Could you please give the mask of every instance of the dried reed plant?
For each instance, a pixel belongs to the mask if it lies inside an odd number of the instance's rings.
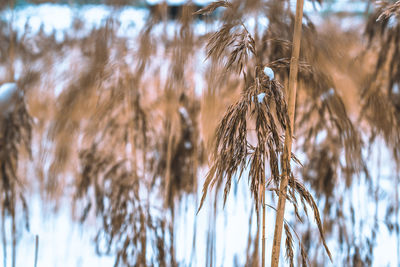
[[[153,216],[154,210],[158,206],[150,200],[152,187],[148,177],[150,158],[150,154],[155,147],[154,143],[149,141],[149,135],[152,130],[148,122],[149,112],[142,104],[142,93],[137,86],[145,69],[147,58],[142,58],[137,67],[137,75],[132,75],[127,65],[122,62],[116,63],[110,55],[100,66],[104,66],[105,74],[112,69],[118,69],[117,75],[109,74],[105,80],[101,79],[97,80],[102,82],[97,89],[104,92],[98,96],[96,107],[91,114],[91,121],[84,126],[85,145],[79,153],[81,167],[75,199],[77,206],[84,205],[81,221],[86,219],[91,209],[101,221],[96,239],[98,254],[114,252],[116,256],[115,266],[146,266],[158,263],[162,266],[175,266],[174,251],[173,243],[169,243],[168,236],[172,236],[169,222],[161,216]],[[152,259],[150,263],[146,257],[149,253],[147,248],[148,244],[153,244]],[[142,48],[138,51],[143,51],[147,35],[143,35]],[[113,34],[106,37],[113,38]],[[104,248],[100,246],[106,244]]]
[[[27,110],[24,98],[21,91],[16,91],[17,95],[11,112],[2,112],[0,120],[0,153],[1,180],[0,184],[1,194],[1,201],[0,205],[1,211],[1,231],[3,247],[3,260],[4,266],[7,266],[7,238],[6,225],[9,218],[11,231],[10,236],[12,248],[11,266],[16,266],[17,238],[19,234],[18,224],[18,220],[23,219],[25,223],[25,228],[29,231],[29,216],[28,205],[25,194],[26,189],[24,179],[18,176],[18,166],[22,156],[24,155],[23,150],[28,157],[31,153],[30,146],[32,131],[32,119]]]
[[[182,10],[181,20],[182,24],[179,35],[170,40],[170,36],[161,36],[163,42],[172,44],[171,49],[167,49],[166,54],[172,53],[171,60],[166,55],[166,62],[171,64],[171,73],[166,81],[150,76],[151,83],[147,83],[145,71],[150,72],[151,59],[156,52],[148,43],[153,41],[152,29],[159,22],[151,20],[140,37],[140,44],[137,52],[138,62],[134,72],[126,63],[116,62],[110,57],[102,64],[106,74],[109,67],[119,70],[119,75],[105,76],[112,83],[103,82],[101,77],[96,77],[96,82],[102,82],[96,90],[104,92],[98,96],[96,107],[90,114],[91,120],[83,125],[84,135],[82,144],[92,144],[80,151],[81,170],[75,197],[76,203],[84,206],[82,220],[86,219],[91,210],[95,209],[95,216],[102,220],[96,240],[98,244],[103,244],[105,238],[107,246],[105,252],[115,251],[117,256],[115,265],[142,266],[158,263],[163,266],[177,266],[175,255],[175,204],[185,192],[192,194],[196,188],[197,166],[202,163],[201,154],[201,145],[198,140],[197,129],[198,103],[188,91],[184,68],[193,48],[193,36],[190,19],[193,7],[189,6]],[[146,94],[145,87],[154,82],[160,84],[165,83],[164,89],[156,96]],[[157,248],[150,253],[145,247],[151,242]],[[150,263],[147,257],[149,252],[152,256]],[[158,203],[161,198],[163,204],[160,208]],[[74,96],[74,91],[68,90]],[[77,109],[82,103],[77,103]]]
[[[5,63],[6,67],[6,81],[14,83],[8,85],[13,91],[7,92],[12,95],[3,95],[2,104],[0,118],[0,174],[1,178],[0,185],[1,232],[3,249],[3,265],[7,267],[7,240],[9,235],[11,242],[11,266],[15,267],[17,258],[17,239],[20,231],[18,221],[22,219],[25,227],[29,232],[29,212],[26,197],[25,179],[21,178],[19,174],[19,166],[23,156],[31,157],[32,119],[28,112],[24,93],[31,82],[35,80],[35,76],[30,71],[20,79],[19,83],[15,83],[15,59],[17,43],[17,39],[16,34],[13,28],[14,18],[14,9],[15,1],[11,1],[6,1],[0,4],[0,9],[8,7],[11,13],[11,18],[8,22],[1,20],[1,30],[2,55],[0,61]],[[10,222],[9,226],[11,230],[10,234],[6,232],[8,220]]]
[[[397,59],[400,55],[400,49],[397,44],[400,40],[400,36],[399,32],[400,26],[398,15],[400,3],[398,1],[390,5],[388,2],[381,2],[375,11],[370,17],[365,30],[365,34],[369,42],[369,48],[377,53],[375,68],[364,85],[364,89],[361,96],[363,101],[361,117],[366,119],[371,127],[371,136],[372,140],[376,135],[381,135],[392,150],[395,159],[398,164],[399,161],[400,151],[398,150],[400,142],[400,137],[398,129],[399,125],[399,115],[398,117],[400,95],[399,91],[400,81],[400,66]],[[376,111],[384,104],[387,108],[378,112]]]
[[[234,104],[230,106],[218,126],[215,136],[215,149],[211,159],[212,165],[203,186],[203,194],[199,209],[200,210],[209,189],[216,185],[220,187],[224,182],[224,204],[230,189],[232,180],[236,174],[240,178],[245,168],[249,165],[249,183],[258,215],[259,203],[265,208],[264,197],[266,184],[266,163],[269,162],[271,181],[277,187],[282,181],[282,173],[280,173],[278,159],[283,155],[283,143],[281,136],[286,129],[286,137],[292,133],[289,121],[287,106],[284,96],[283,87],[271,74],[271,69],[263,65],[256,48],[256,42],[241,20],[233,14],[239,14],[240,4],[223,1],[219,1],[211,4],[196,13],[207,14],[219,7],[226,7],[225,22],[218,31],[211,35],[207,44],[207,56],[218,60],[222,60],[225,50],[233,46],[228,57],[225,67],[227,71],[234,66],[239,73],[243,75],[245,88],[240,99]],[[310,204],[317,219],[317,223],[326,251],[331,258],[330,253],[326,245],[317,206],[309,193],[301,187],[296,186],[291,177],[291,195],[297,215],[297,200],[295,192],[299,194],[300,198]],[[255,124],[256,144],[252,144],[248,138],[248,124]],[[292,155],[289,148],[290,157],[282,158],[283,168],[288,176],[291,172],[289,162]],[[263,213],[263,255],[265,254],[265,213]],[[293,254],[290,245],[287,251],[289,260],[293,263]],[[286,186],[284,191],[273,190],[281,197],[285,196]],[[255,65],[248,64],[248,60],[250,56],[255,58]],[[265,259],[262,255],[262,264],[265,265]]]
[[[306,161],[300,171],[302,175],[304,182],[310,186],[315,195],[318,202],[324,205],[323,213],[325,233],[329,236],[334,226],[340,228],[346,224],[339,223],[337,218],[330,215],[342,205],[337,199],[341,197],[335,191],[343,176],[346,188],[350,189],[355,179],[362,173],[370,177],[362,155],[364,145],[357,127],[360,127],[354,119],[355,113],[354,105],[348,105],[352,90],[357,91],[352,94],[358,94],[357,87],[352,88],[347,84],[338,83],[338,73],[343,72],[343,76],[352,73],[351,80],[360,77],[360,72],[355,72],[354,59],[354,50],[348,50],[348,46],[360,35],[348,33],[352,38],[345,39],[342,31],[335,35],[331,28],[325,29],[328,26],[314,25],[309,18],[305,15],[303,26],[299,64],[299,87],[296,106],[296,148],[306,153]],[[264,8],[269,18],[276,18],[271,20],[267,31],[262,34],[262,55],[270,59],[270,66],[274,68],[277,75],[285,80],[289,79],[289,61],[291,50],[291,43],[288,41],[293,33],[294,16],[282,7],[270,4]],[[285,21],[275,14],[284,14],[289,18]],[[357,46],[356,54],[360,51],[360,46]],[[346,160],[342,160],[344,155]]]

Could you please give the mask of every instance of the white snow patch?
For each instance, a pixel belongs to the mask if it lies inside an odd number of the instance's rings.
[[[323,131],[321,131],[316,135],[316,139],[315,140],[316,144],[320,144],[324,142],[327,137],[327,133],[324,129]]]
[[[18,98],[18,88],[16,84],[17,83],[6,83],[0,86],[0,115],[4,116],[11,112],[14,108],[17,100]]]
[[[397,24],[397,20],[395,16],[390,16],[390,17],[387,24],[389,28],[395,28]]]
[[[398,84],[394,84],[393,89],[393,93],[398,94],[400,93],[399,86]]]
[[[106,6],[100,5],[87,5],[83,10],[82,16],[84,21],[93,27],[96,28],[100,27],[104,21],[110,15],[110,11]]]
[[[261,93],[257,95],[257,97],[258,103],[262,103],[266,94],[265,93]]]
[[[272,81],[274,78],[274,72],[271,68],[267,67],[265,67],[264,70],[264,74],[269,77],[270,80]]]
[[[259,23],[266,28],[269,26],[269,20],[268,18],[264,16],[260,16],[258,19]]]
[[[37,33],[42,28],[45,34],[49,35],[55,32],[55,36],[58,41],[63,41],[64,35],[61,31],[67,29],[71,27],[72,19],[72,11],[69,7],[64,5],[50,4],[42,4],[37,6],[32,5],[22,9],[17,10],[16,14],[14,28],[15,26],[19,34],[24,33],[26,25],[29,25],[31,33],[33,34]]]
[[[165,1],[167,4],[172,5],[179,5],[184,4],[188,2],[187,0],[152,0],[147,0],[146,2],[151,5],[159,4]],[[214,2],[211,0],[196,0],[192,1],[196,4],[201,5],[206,5],[212,3],[210,2]]]
[[[184,147],[187,149],[191,149],[192,147],[192,146],[191,142],[187,141],[184,143]]]
[[[325,101],[329,98],[335,94],[335,90],[332,88],[330,88],[330,89],[322,94],[321,94],[320,98],[321,96],[321,100]]]
[[[80,8],[74,8],[67,5],[57,4],[42,4],[38,5],[32,5],[16,10],[13,26],[17,32],[19,37],[26,33],[26,26],[28,26],[29,36],[33,36],[41,30],[47,35],[55,34],[56,42],[63,42],[65,34],[71,31],[72,24],[75,16],[82,18],[85,23],[84,32],[89,33],[91,29],[100,27],[112,13],[112,9],[104,5],[86,5]],[[121,26],[118,32],[119,36],[133,36],[139,33],[139,30],[144,27],[149,12],[147,10],[133,7],[125,7],[116,14]],[[0,16],[5,15],[7,19],[10,19],[10,12],[5,12]],[[77,32],[72,33],[77,34]]]
[[[179,112],[183,117],[186,121],[190,121],[189,113],[188,112],[185,107],[180,107],[179,110]]]

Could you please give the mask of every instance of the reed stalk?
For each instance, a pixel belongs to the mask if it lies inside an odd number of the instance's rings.
[[[265,232],[265,228],[266,224],[265,219],[265,212],[266,207],[265,202],[265,190],[266,186],[265,175],[263,178],[262,203],[262,266],[265,266],[265,256],[266,248],[265,243],[266,239]]]
[[[10,18],[9,24],[10,42],[8,51],[9,57],[9,65],[8,76],[9,74],[8,80],[10,81],[14,81],[15,72],[14,68],[15,54],[15,39],[13,27],[15,13],[14,8],[15,4],[14,1],[10,1],[10,5],[11,19]]]
[[[38,256],[39,244],[39,236],[37,235],[35,235],[35,254],[34,263],[34,267],[37,267]]]
[[[16,220],[15,215],[16,217],[15,210],[15,206],[14,208],[11,215],[12,216],[11,220],[12,218],[12,267],[15,267],[16,265],[16,256],[17,242],[16,238],[17,233],[16,224]],[[14,193],[15,193],[13,189],[12,192],[12,200],[14,204],[16,200],[15,199]]]
[[[5,222],[5,212],[4,208],[2,212],[1,227],[2,236],[3,254],[3,265],[6,266],[7,266],[7,245],[6,232],[5,227],[6,229]]]
[[[290,127],[286,127],[283,161],[283,176],[280,184],[278,205],[275,225],[273,246],[272,250],[271,267],[279,267],[280,250],[284,217],[286,200],[286,195],[290,172],[290,159],[292,144],[292,140],[294,125],[294,119],[296,99],[297,80],[298,70],[298,62],[301,40],[303,9],[304,0],[297,0],[295,21],[293,38],[292,49],[292,55],[290,65],[288,100],[288,110],[290,123]]]

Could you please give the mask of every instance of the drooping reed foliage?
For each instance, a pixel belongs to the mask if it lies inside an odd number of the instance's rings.
[[[29,231],[29,218],[28,203],[26,197],[26,178],[19,175],[18,164],[21,158],[25,153],[25,158],[29,158],[31,154],[30,146],[32,131],[32,119],[28,113],[22,91],[17,91],[11,100],[13,101],[12,111],[3,112],[0,118],[0,127],[1,131],[0,136],[0,160],[1,180],[0,184],[1,192],[1,200],[0,204],[1,212],[1,230],[3,250],[3,264],[7,267],[7,256],[6,243],[8,238],[11,240],[12,248],[11,266],[16,266],[16,254],[17,238],[21,231],[20,227],[18,227],[20,220],[24,221],[25,228]],[[10,228],[11,232],[6,230]]]
[[[381,4],[371,16],[366,26],[365,34],[368,39],[370,49],[376,51],[377,54],[375,66],[366,83],[362,95],[363,104],[362,117],[369,121],[371,126],[371,139],[378,135],[382,136],[389,146],[393,148],[393,155],[398,162],[400,154],[398,149],[400,144],[399,119],[398,115],[400,94],[399,90],[400,82],[400,66],[397,59],[400,55],[400,47],[397,45],[400,40],[400,27],[399,18],[400,2],[398,1],[392,4],[385,2],[379,3]],[[385,110],[377,112],[381,105],[388,107]]]
[[[207,56],[222,61],[223,53],[228,50],[228,59],[225,67],[228,72],[231,67],[236,67],[239,74],[243,74],[245,87],[238,102],[230,106],[217,127],[215,141],[215,150],[211,159],[212,164],[206,178],[203,188],[203,195],[200,205],[200,210],[209,189],[215,185],[220,186],[224,183],[224,204],[230,189],[232,180],[236,174],[240,178],[245,169],[249,168],[248,178],[257,213],[260,204],[264,206],[264,190],[267,185],[265,181],[267,173],[266,168],[269,164],[270,180],[277,188],[282,181],[282,175],[290,175],[291,182],[288,184],[291,188],[290,199],[294,205],[296,214],[299,219],[295,192],[299,194],[303,204],[307,202],[313,210],[325,249],[330,257],[330,252],[326,245],[317,206],[308,191],[303,186],[299,187],[291,174],[289,159],[283,158],[283,166],[287,166],[281,170],[288,172],[284,174],[280,173],[278,159],[283,156],[283,143],[281,137],[286,128],[290,127],[286,101],[284,95],[283,88],[271,73],[271,69],[265,66],[257,51],[256,42],[241,20],[236,14],[240,14],[240,2],[231,3],[226,1],[219,1],[211,4],[196,13],[208,14],[219,7],[225,7],[229,10],[224,15],[225,20],[220,30],[211,35],[207,44]],[[249,124],[255,126],[256,143],[252,144],[248,138],[247,129]],[[287,258],[293,263],[293,253],[291,243],[291,237],[290,232],[287,236]],[[248,57],[254,57],[253,66],[248,63]],[[277,194],[285,193],[275,190]],[[264,255],[265,243],[262,251]],[[284,231],[289,232],[286,226]],[[286,133],[293,132],[289,129]],[[231,44],[233,48],[229,51]],[[305,257],[302,262],[306,262]],[[264,229],[265,217],[263,223]]]

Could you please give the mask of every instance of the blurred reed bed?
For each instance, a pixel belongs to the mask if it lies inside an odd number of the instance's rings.
[[[65,34],[63,41],[57,41],[55,34],[47,35],[42,29],[32,35],[27,24],[23,33],[13,31],[12,20],[2,16],[0,22],[0,62],[3,82],[16,81],[22,94],[14,111],[1,118],[1,199],[3,248],[7,243],[6,223],[10,223],[14,258],[16,257],[17,233],[22,233],[21,219],[29,226],[29,193],[37,187],[46,203],[57,211],[62,198],[70,198],[73,216],[83,224],[91,219],[97,220],[95,241],[97,253],[114,253],[116,266],[176,266],[180,264],[176,257],[176,218],[181,215],[177,207],[191,195],[196,196],[199,187],[203,187],[203,199],[197,204],[201,206],[210,187],[215,186],[206,257],[208,266],[215,266],[215,215],[222,211],[217,204],[220,197],[224,204],[232,185],[245,172],[252,195],[256,217],[250,212],[249,230],[254,222],[259,229],[255,235],[249,235],[244,266],[260,266],[260,206],[268,205],[274,210],[283,168],[283,143],[287,121],[287,96],[294,18],[288,1],[246,1],[219,1],[206,7],[193,4],[171,7],[164,3],[151,7],[145,25],[137,36],[122,36],[118,34],[121,25],[117,18],[118,10],[128,4],[145,4],[133,1],[105,1],[115,12],[98,26],[83,34]],[[320,252],[313,236],[317,228],[322,238],[339,245],[340,251],[332,251],[334,264],[349,266],[371,265],[374,261],[374,250],[380,225],[376,213],[370,236],[358,236],[352,229],[367,218],[357,217],[357,204],[352,202],[350,193],[360,180],[366,180],[371,192],[380,191],[380,185],[371,174],[370,158],[366,154],[381,138],[392,155],[393,164],[398,166],[399,160],[399,42],[399,1],[374,6],[374,11],[365,18],[365,31],[336,29],[334,21],[327,19],[316,26],[308,16],[304,17],[299,66],[294,143],[292,161],[299,163],[291,169],[288,197],[295,215],[284,220],[286,256],[290,265],[328,265],[328,258]],[[386,198],[372,193],[369,201],[377,204],[387,201],[385,225],[399,236],[397,174],[393,171],[393,192],[388,192]],[[304,222],[304,215],[308,215],[307,205],[311,207],[318,226]],[[86,23],[83,18],[75,17],[72,31],[78,33]],[[12,12],[13,0],[1,6],[4,12]],[[201,169],[209,169],[207,177],[197,177]],[[274,71],[273,79],[264,72],[265,66]],[[199,24],[205,25],[207,32],[200,33]],[[260,18],[267,18],[269,25],[263,25]],[[265,199],[265,188],[273,193]]]

